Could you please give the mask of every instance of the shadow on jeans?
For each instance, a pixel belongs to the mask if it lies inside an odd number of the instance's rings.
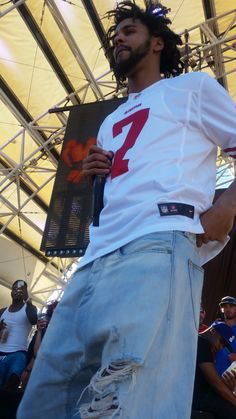
[[[0,419],[16,419],[16,412],[23,395],[23,392],[19,391],[15,392],[11,392],[3,390],[1,390],[0,393]]]
[[[191,416],[191,418],[189,419],[215,419],[215,418],[214,414],[206,412],[201,411],[193,410]]]

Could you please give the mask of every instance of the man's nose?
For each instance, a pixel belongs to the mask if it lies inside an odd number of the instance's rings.
[[[114,46],[118,46],[120,44],[124,42],[124,36],[121,31],[120,33],[116,34],[114,38]]]

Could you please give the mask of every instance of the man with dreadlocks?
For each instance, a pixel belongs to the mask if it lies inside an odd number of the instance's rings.
[[[80,418],[165,419],[190,419],[202,281],[202,263],[211,258],[223,247],[233,223],[236,207],[236,187],[235,183],[212,205],[215,188],[215,162],[218,144],[231,155],[236,156],[236,115],[234,103],[222,87],[207,74],[199,73],[180,75],[182,68],[178,46],[182,41],[168,26],[167,9],[159,4],[149,3],[143,11],[131,1],[120,2],[108,16],[114,19],[114,24],[108,32],[107,45],[112,68],[119,83],[128,82],[128,100],[104,120],[99,132],[97,146],[93,145],[83,163],[83,169],[86,175],[92,178],[97,175],[106,176],[104,207],[100,215],[100,225],[91,227],[89,247],[53,318],[35,365],[19,414],[18,419],[68,419],[76,416]]]

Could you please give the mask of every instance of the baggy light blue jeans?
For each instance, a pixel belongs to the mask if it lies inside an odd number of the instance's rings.
[[[76,272],[54,314],[42,344],[24,396],[17,415],[17,419],[69,419],[73,418],[158,419],[190,419],[195,364],[200,303],[202,286],[203,272],[199,265],[199,260],[195,242],[195,235],[181,232],[159,232],[146,235],[136,240],[80,269]]]

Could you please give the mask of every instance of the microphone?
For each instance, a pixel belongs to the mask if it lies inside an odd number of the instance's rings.
[[[104,205],[103,200],[104,190],[106,179],[106,175],[96,175],[94,180],[93,187],[92,209],[92,211],[93,226],[99,226],[99,219],[101,211],[102,210]]]

